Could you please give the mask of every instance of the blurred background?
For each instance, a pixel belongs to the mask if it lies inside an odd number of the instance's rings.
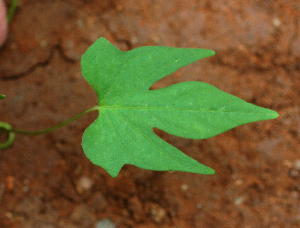
[[[97,105],[97,97],[93,90],[81,76],[80,57],[97,38],[104,37],[123,51],[146,45],[159,45],[177,47],[205,48],[215,50],[217,55],[199,61],[182,69],[153,85],[153,90],[179,82],[193,80],[207,82],[224,91],[257,105],[275,110],[281,115],[277,120],[264,121],[241,126],[212,138],[204,140],[193,140],[176,137],[159,130],[154,131],[165,140],[200,162],[216,170],[216,175],[210,176],[179,172],[156,172],[144,170],[128,165],[124,166],[116,179],[112,178],[101,168],[93,165],[85,156],[81,146],[81,139],[85,128],[97,117],[97,113],[91,113],[63,128],[46,135],[30,137],[17,135],[14,143],[10,148],[0,151],[0,227],[6,228],[128,228],[147,228],[242,227],[300,227],[300,123],[299,119],[300,113],[300,0],[247,1],[237,0],[192,0],[186,1],[172,0],[168,1],[160,0],[19,0],[15,15],[9,26],[9,32],[6,42],[0,49],[0,92],[7,96],[0,104],[0,121],[8,122],[15,127],[30,130],[38,130],[50,127],[69,118],[82,111]],[[5,0],[8,9],[12,1]]]

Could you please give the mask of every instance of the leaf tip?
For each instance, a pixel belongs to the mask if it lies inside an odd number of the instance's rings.
[[[214,175],[215,174],[215,170],[208,167],[207,168],[205,171],[205,173],[201,173],[201,174],[210,175]]]
[[[216,52],[212,50],[208,50],[208,51],[209,56],[213,56],[217,53]]]
[[[0,100],[5,98],[5,95],[0,94]]]
[[[200,56],[201,54],[201,58],[204,58],[213,56],[217,53],[215,51],[208,49],[198,49],[199,51]]]
[[[120,171],[120,170],[115,171],[117,170],[107,170],[106,168],[106,170],[108,173],[112,178],[116,178],[118,175]]]
[[[275,119],[279,117],[279,114],[275,111],[273,111],[273,119]]]
[[[268,110],[268,118],[269,120],[278,118],[279,116],[279,115],[276,111],[269,109]]]

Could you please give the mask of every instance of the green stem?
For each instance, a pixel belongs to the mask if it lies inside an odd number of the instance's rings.
[[[13,143],[14,139],[14,134],[16,133],[26,135],[40,135],[44,134],[49,133],[66,125],[73,121],[90,112],[97,110],[99,110],[99,106],[96,106],[94,107],[84,111],[69,119],[59,124],[47,129],[38,131],[30,131],[19,129],[12,128],[9,124],[4,122],[0,122],[0,131],[2,128],[2,130],[9,135],[8,140],[4,143],[0,143],[0,149],[3,149],[8,147]]]
[[[10,23],[12,19],[16,8],[18,3],[18,0],[13,0],[8,13],[7,18],[8,23]]]
[[[40,135],[49,133],[66,125],[75,120],[88,113],[99,109],[99,107],[97,106],[94,107],[84,111],[69,119],[59,124],[47,129],[39,131],[28,131],[20,129],[11,129],[12,132],[20,134],[29,135]]]
[[[13,142],[15,137],[15,133],[13,132],[11,132],[12,126],[7,123],[3,122],[0,122],[0,130],[8,135],[8,138],[6,142],[2,143],[0,143],[0,149],[4,149],[9,147]]]

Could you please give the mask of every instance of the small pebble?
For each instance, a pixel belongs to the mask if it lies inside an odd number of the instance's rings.
[[[299,171],[295,169],[292,169],[289,174],[291,176],[289,177],[295,178],[299,177]]]
[[[102,219],[104,220],[99,220],[97,223],[95,228],[116,228],[116,225],[113,223],[112,223],[110,219]]]
[[[187,184],[183,184],[181,187],[181,190],[184,191],[188,190],[188,188],[189,188]]]
[[[150,207],[150,215],[153,220],[158,223],[161,223],[164,219],[166,215],[166,213],[165,209],[156,204],[152,204]]]
[[[243,183],[244,182],[240,179],[239,179],[234,182],[236,186],[241,186]]]
[[[26,179],[22,182],[26,185],[29,185],[30,182],[29,179]]]
[[[297,191],[293,191],[291,194],[291,197],[295,200],[297,200],[299,197],[299,193]]]
[[[83,28],[84,27],[84,23],[83,20],[79,19],[77,22],[77,24],[79,28]]]
[[[40,46],[44,48],[48,46],[48,44],[47,40],[43,40],[42,42],[41,40]]]
[[[29,191],[29,187],[27,186],[23,186],[22,189],[23,192],[28,192]]]
[[[88,205],[82,204],[75,207],[71,215],[70,216],[70,221],[74,224],[81,228],[85,228],[89,227],[96,222],[96,218],[94,214],[90,212]]]
[[[296,160],[294,165],[295,169],[299,170],[300,172],[300,160]]]
[[[84,176],[82,176],[77,182],[77,190],[80,194],[81,193],[88,191],[92,188],[93,184],[94,184],[92,179],[88,177]]]
[[[273,20],[273,24],[275,27],[279,27],[281,25],[281,21],[277,18],[274,18]]]
[[[244,197],[237,197],[239,198],[235,199],[234,203],[237,205],[239,205],[243,203],[245,199]]]
[[[170,211],[170,216],[174,217],[175,215],[176,217],[176,212],[173,210]]]

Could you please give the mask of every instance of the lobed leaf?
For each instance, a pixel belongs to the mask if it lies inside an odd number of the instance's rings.
[[[203,49],[150,46],[137,48],[123,53],[104,38],[100,38],[86,51],[81,60],[83,76],[97,93],[99,105],[99,116],[86,130],[83,136],[82,145],[84,152],[91,162],[104,168],[111,176],[116,177],[123,165],[130,164],[146,169],[161,171],[171,170],[207,174],[214,174],[214,170],[194,160],[160,138],[153,132],[153,128],[158,128],[170,134],[193,139],[202,139],[214,136],[240,125],[257,121],[277,118],[278,114],[274,111],[256,106],[224,92],[206,83],[194,81],[175,84],[158,90],[149,90],[152,84],[182,67],[192,63],[200,59],[214,55],[214,51]]]

